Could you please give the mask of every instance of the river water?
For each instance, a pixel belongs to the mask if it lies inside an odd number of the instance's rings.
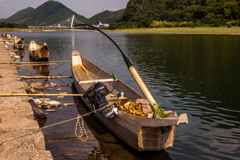
[[[85,128],[89,136],[87,141],[81,141],[75,137],[76,120],[43,130],[46,141],[46,149],[51,151],[54,159],[162,159],[166,160],[171,159],[175,160],[184,159],[239,159],[240,155],[240,78],[239,70],[240,60],[240,36],[200,35],[180,35],[158,34],[138,34],[108,33],[115,41],[125,53],[137,70],[152,94],[156,101],[161,103],[162,108],[180,113],[188,113],[189,124],[185,124],[176,126],[176,134],[174,146],[158,152],[138,152],[128,146],[114,135],[106,128],[92,115],[85,117]],[[76,49],[91,61],[110,73],[114,73],[119,78],[139,92],[141,92],[125,65],[120,53],[111,42],[99,33],[86,31],[87,32],[70,31],[68,32],[20,33],[11,33],[18,36],[24,36],[27,45],[33,39],[39,44],[47,43],[50,51],[50,56],[49,61],[58,60],[65,60],[70,58],[72,48]],[[84,114],[88,112],[82,103],[78,98],[66,97],[60,100],[62,103],[67,102],[75,102],[74,106],[63,107],[57,108],[55,112],[49,114],[45,125],[49,125],[55,123],[75,117],[79,114]],[[18,69],[21,76],[30,73],[37,75],[71,75],[70,62],[50,66],[45,72],[43,67],[21,67]],[[56,88],[62,88],[61,92],[76,93],[75,88],[72,83],[72,79],[63,79],[59,80],[47,80],[59,84],[53,91],[44,91],[44,93],[57,93]],[[22,61],[29,61],[28,52],[26,51]]]

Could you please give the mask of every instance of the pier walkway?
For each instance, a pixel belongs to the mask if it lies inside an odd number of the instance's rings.
[[[49,160],[53,159],[52,155],[50,151],[45,150],[45,142],[43,133],[41,131],[33,133],[32,132],[28,132],[29,130],[39,128],[38,123],[34,119],[34,115],[31,106],[28,102],[28,97],[0,97],[0,160],[6,160],[10,159],[19,160],[33,159],[36,160]],[[25,87],[27,83],[20,80],[15,64],[0,64],[0,93],[25,93]],[[11,58],[7,50],[4,45],[3,41],[0,38],[0,62],[11,62]],[[23,136],[22,133],[27,133]]]

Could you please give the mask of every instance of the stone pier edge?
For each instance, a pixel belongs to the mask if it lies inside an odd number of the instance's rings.
[[[6,160],[10,159],[19,160],[27,159],[42,160],[49,160],[53,159],[52,155],[50,151],[45,150],[45,142],[43,133],[40,131],[33,133],[27,132],[30,130],[39,128],[38,123],[34,119],[34,114],[32,110],[31,106],[28,102],[28,97],[0,97],[0,160]],[[21,81],[16,68],[15,64],[0,64],[0,93],[13,93],[11,92],[20,93],[26,93],[25,89],[27,84],[26,82]],[[3,40],[0,39],[0,62],[11,62],[12,60],[10,56],[8,51],[4,45]],[[23,137],[22,133],[26,133]]]

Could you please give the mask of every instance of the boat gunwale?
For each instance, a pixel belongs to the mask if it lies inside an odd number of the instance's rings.
[[[119,114],[118,117],[124,117],[124,119],[128,119],[128,121],[133,121],[139,125],[141,126],[148,127],[163,127],[167,126],[176,125],[177,124],[179,120],[179,116],[163,118],[151,118],[139,117],[123,112],[125,111],[119,110],[118,109]],[[72,53],[72,59],[74,55],[75,56],[80,56],[82,60],[82,57],[96,67],[106,73],[110,76],[112,75],[110,74],[103,69],[93,63],[85,57],[80,53],[78,51],[78,54],[74,53]],[[133,90],[136,93],[142,97],[138,97],[140,98],[144,98],[136,91],[125,83],[119,79],[117,80],[121,82],[129,88]],[[75,72],[74,74],[73,64],[72,67],[72,71],[77,82],[81,81],[78,79],[77,78]],[[82,85],[78,83],[78,85],[82,87]]]

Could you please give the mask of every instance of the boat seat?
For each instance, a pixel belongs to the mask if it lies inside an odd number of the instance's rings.
[[[82,65],[74,65],[73,67],[74,73],[77,75],[75,75],[77,79],[81,79],[85,81],[86,80],[93,80],[93,79],[90,75],[88,71],[84,66],[84,69]]]
[[[94,83],[97,83],[97,82],[111,82],[111,81],[113,82],[118,80],[115,80],[113,78],[108,78],[108,79],[95,79],[91,76],[91,74],[87,74],[86,70],[88,71],[85,67],[83,68],[82,65],[73,65],[73,70],[77,80],[77,79],[79,84],[81,84],[82,87],[83,87],[83,89],[87,90],[91,85],[93,85]],[[113,92],[113,88],[106,84],[110,92]],[[86,70],[83,69],[85,68]],[[79,80],[81,80],[79,81]],[[109,88],[109,87],[111,87]],[[117,92],[117,91],[116,92]]]
[[[80,84],[87,83],[91,83],[104,82],[117,81],[111,78],[109,79],[96,79],[83,81],[79,81]]]

